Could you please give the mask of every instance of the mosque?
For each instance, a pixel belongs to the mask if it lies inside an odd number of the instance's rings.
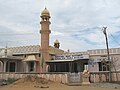
[[[46,7],[42,12],[40,17],[41,19],[40,23],[41,25],[40,33],[41,35],[41,45],[24,46],[16,47],[10,47],[0,48],[0,72],[22,72],[26,73],[33,72],[72,72],[81,72],[86,69],[90,71],[90,72],[109,71],[110,69],[110,63],[112,64],[111,66],[111,70],[113,71],[115,70],[120,71],[120,48],[113,48],[109,49],[110,55],[110,60],[107,60],[107,50],[105,49],[88,50],[84,52],[67,52],[63,50],[60,49],[60,44],[58,40],[55,41],[53,46],[50,46],[49,43],[49,36],[51,32],[50,27],[51,21],[50,23],[50,19],[51,17],[49,12]]]

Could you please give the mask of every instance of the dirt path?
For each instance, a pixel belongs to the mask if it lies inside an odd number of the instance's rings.
[[[119,84],[105,83],[100,83],[92,84],[89,86],[70,86],[56,82],[53,82],[39,77],[33,76],[27,76],[27,77],[20,79],[9,85],[5,86],[1,86],[0,89],[1,90],[120,90],[120,86]]]
[[[54,86],[47,88],[43,88],[29,87],[8,87],[10,86],[4,87],[0,87],[0,90],[120,90],[120,89],[116,89],[104,88],[95,87],[89,86],[70,86],[64,85],[61,87],[52,87]]]

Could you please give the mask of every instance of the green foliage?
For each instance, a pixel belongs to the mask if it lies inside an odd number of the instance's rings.
[[[19,79],[12,78],[8,78],[8,80],[6,82],[10,84],[18,80]]]

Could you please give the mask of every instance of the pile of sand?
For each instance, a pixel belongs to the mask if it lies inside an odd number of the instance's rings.
[[[55,83],[54,82],[46,80],[46,79],[40,77],[34,76],[29,76],[31,75],[28,76],[24,78],[22,78],[18,80],[11,84],[10,83],[10,87],[38,87],[45,86],[49,87],[49,84]]]

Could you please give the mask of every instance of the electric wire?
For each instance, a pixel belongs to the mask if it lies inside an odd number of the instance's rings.
[[[109,35],[113,38],[114,42],[116,42],[116,44],[120,45],[120,44],[112,34]]]

